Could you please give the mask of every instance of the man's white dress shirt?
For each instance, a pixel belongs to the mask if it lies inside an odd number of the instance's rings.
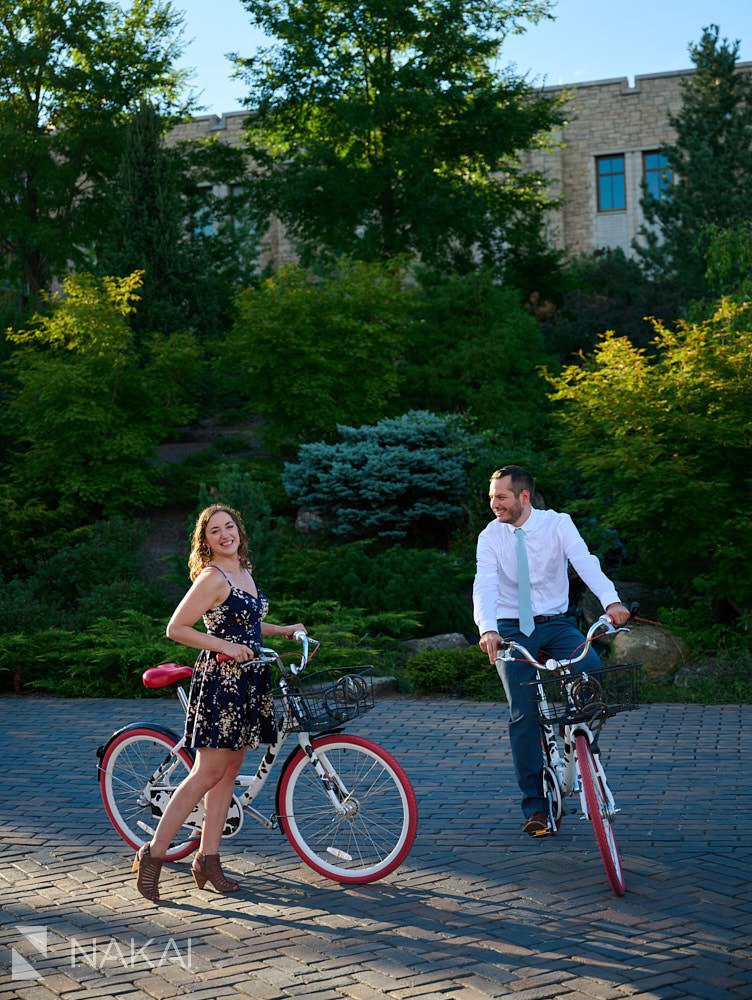
[[[528,559],[533,615],[552,615],[566,612],[569,602],[569,585],[567,567],[569,562],[586,585],[605,607],[620,600],[614,586],[605,575],[596,556],[591,554],[569,515],[550,510],[531,509],[530,515],[523,525]],[[473,590],[474,616],[480,632],[497,631],[497,619],[519,617],[514,525],[494,520],[479,534],[477,546],[477,567]]]

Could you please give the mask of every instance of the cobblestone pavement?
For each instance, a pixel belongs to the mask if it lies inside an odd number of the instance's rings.
[[[749,871],[752,810],[745,761],[752,738],[752,706],[649,706],[610,721],[602,741],[609,777],[622,810],[616,824],[629,884],[626,896],[617,899],[608,888],[590,825],[569,816],[559,837],[535,841],[523,837],[505,734],[506,706],[474,702],[387,696],[352,729],[385,745],[402,762],[415,785],[421,822],[413,850],[401,869],[371,886],[345,888],[323,879],[301,863],[284,837],[248,821],[238,838],[224,845],[226,866],[244,880],[240,894],[224,897],[195,889],[186,862],[166,866],[162,882],[163,905],[155,907],[136,894],[130,868],[131,855],[103,814],[95,774],[95,748],[115,727],[146,720],[180,728],[179,707],[171,700],[62,700],[44,697],[0,698],[3,764],[0,780],[0,998],[167,998],[175,996],[376,1000],[380,998],[568,998],[752,998]],[[42,976],[36,980],[11,979],[13,951]],[[18,926],[42,929],[35,942],[23,936]],[[271,789],[265,790],[264,806],[271,811]]]

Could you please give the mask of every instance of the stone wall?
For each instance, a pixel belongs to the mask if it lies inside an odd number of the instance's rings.
[[[629,255],[643,220],[640,204],[643,175],[643,153],[658,150],[675,139],[668,119],[678,111],[681,103],[681,81],[693,73],[692,69],[636,76],[632,86],[625,77],[543,89],[548,94],[566,94],[566,124],[551,137],[555,148],[532,151],[524,156],[524,165],[539,171],[550,180],[552,195],[562,200],[561,206],[549,213],[547,226],[551,243],[571,255],[603,247],[620,247]],[[623,153],[625,169],[626,206],[623,211],[598,211],[596,191],[596,157]],[[233,112],[220,117],[213,115],[200,116],[175,127],[170,140],[196,139],[217,135],[224,141],[239,144],[246,112]],[[276,219],[263,239],[261,266],[277,266],[297,259],[280,223]],[[738,64],[741,71],[752,71],[752,62]]]
[[[571,255],[603,247],[620,247],[628,254],[643,221],[640,204],[643,175],[643,153],[657,150],[674,140],[675,134],[668,120],[681,106],[681,81],[692,74],[693,69],[636,76],[632,86],[625,77],[543,89],[546,94],[567,94],[565,126],[551,139],[560,145],[550,150],[534,152],[525,157],[525,164],[542,171],[552,181],[551,194],[563,199],[562,208],[550,212],[549,229],[553,244]],[[596,157],[623,153],[625,165],[626,206],[623,211],[598,212],[596,191]],[[752,71],[752,62],[738,64],[741,71]]]
[[[181,141],[217,138],[221,141],[238,146],[242,145],[242,127],[247,115],[246,111],[228,113],[222,116],[213,115],[202,115],[175,126],[167,136],[167,144],[171,145]],[[260,242],[259,268],[264,271],[269,265],[274,270],[287,263],[295,262],[297,258],[293,246],[286,237],[283,226],[275,217]],[[214,186],[213,193],[223,197],[229,194],[226,186]]]

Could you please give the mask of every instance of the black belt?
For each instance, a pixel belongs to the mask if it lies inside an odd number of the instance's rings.
[[[549,615],[535,615],[533,619],[535,625],[540,624],[567,616],[565,612]],[[519,619],[501,619],[502,622],[513,623],[519,624]]]

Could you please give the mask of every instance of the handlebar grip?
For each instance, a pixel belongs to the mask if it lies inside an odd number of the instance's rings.
[[[236,662],[235,658],[228,654],[222,653],[218,653],[216,658],[218,663]],[[253,651],[254,655],[258,657],[259,651],[259,646],[255,643],[247,643],[246,646]]]
[[[293,634],[293,639],[296,641],[302,641],[303,637],[307,636],[307,633],[302,630],[296,630]]]

